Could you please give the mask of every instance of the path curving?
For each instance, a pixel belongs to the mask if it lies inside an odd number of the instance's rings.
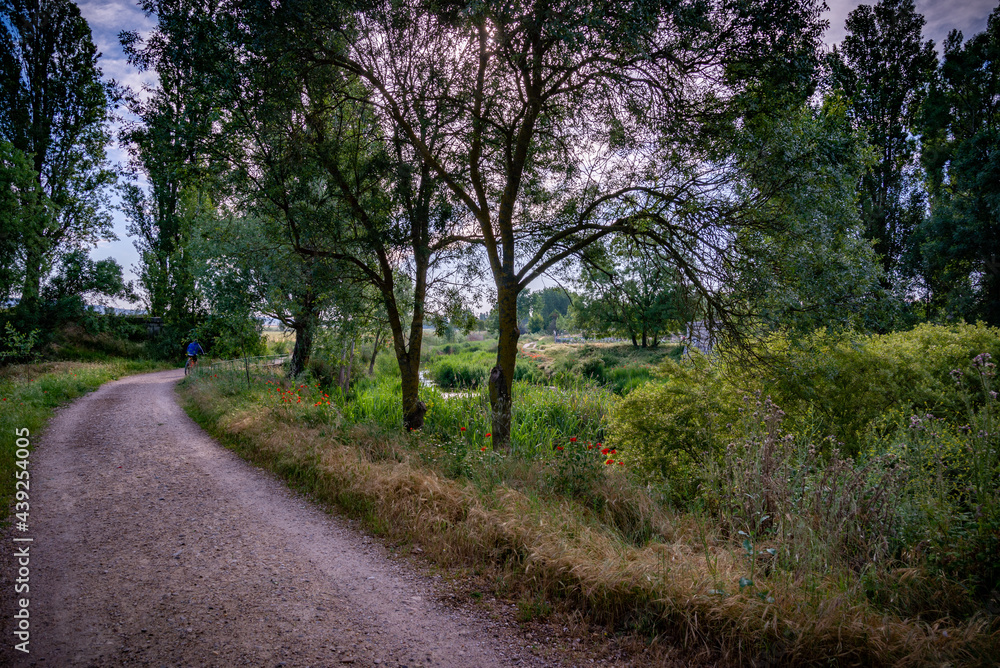
[[[481,613],[466,613],[440,603],[432,579],[388,558],[383,547],[296,496],[268,474],[244,462],[206,435],[177,405],[174,389],[180,370],[129,377],[113,382],[59,410],[35,445],[31,470],[31,654],[15,653],[6,638],[0,658],[15,665],[62,666],[477,666],[539,665],[542,659],[524,650],[507,626]],[[5,636],[10,637],[10,620],[5,620]]]

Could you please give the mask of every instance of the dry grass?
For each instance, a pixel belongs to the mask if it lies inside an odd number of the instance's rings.
[[[262,332],[262,336],[266,338],[269,343],[272,343],[278,341],[283,341],[294,342],[295,335],[293,330],[280,331],[276,328],[265,328]]]
[[[589,620],[666,642],[682,642],[694,653],[709,651],[720,662],[733,665],[993,665],[1000,643],[998,625],[981,619],[954,625],[941,621],[931,624],[876,613],[868,604],[850,599],[835,575],[806,580],[778,571],[742,592],[737,582],[748,573],[747,559],[693,516],[658,519],[661,540],[636,547],[582,512],[574,501],[535,498],[501,485],[486,493],[421,466],[419,439],[357,426],[340,434],[327,425],[310,426],[290,419],[292,413],[220,394],[204,383],[184,387],[187,411],[207,429],[253,462],[266,466],[321,501],[365,520],[372,529],[398,541],[418,543],[428,556],[444,567],[471,567],[497,581],[500,595],[523,600],[545,597],[559,607],[576,609]]]

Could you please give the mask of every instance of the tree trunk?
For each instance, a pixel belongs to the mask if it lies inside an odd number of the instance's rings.
[[[309,361],[315,328],[316,320],[314,317],[308,317],[305,322],[296,322],[293,327],[296,334],[296,338],[288,374],[288,378],[294,378],[301,374],[305,369]]]
[[[419,362],[415,364],[408,359],[406,363],[400,365],[401,372],[404,428],[409,431],[422,428],[427,409],[425,403],[419,400],[419,387],[420,383],[419,372]],[[419,352],[415,355],[419,358]]]
[[[341,388],[342,392],[346,393],[345,386],[345,364],[348,353],[348,346],[345,344],[337,370],[337,385]]]
[[[647,331],[644,326],[642,330],[641,336],[642,344],[642,348],[645,349],[648,347],[647,332]]]
[[[22,288],[19,306],[21,311],[33,319],[37,317],[37,313],[40,297],[40,287],[42,275],[43,254],[29,242],[25,259],[25,278]]]
[[[344,395],[349,391],[351,375],[351,369],[353,365],[353,361],[355,349],[355,340],[352,339],[349,346],[349,355],[348,352],[348,348],[345,347],[346,366],[344,366],[342,358],[341,375],[341,388]]]
[[[374,373],[376,358],[379,348],[382,331],[381,328],[376,329],[372,352],[368,369],[368,376],[372,376]]]
[[[517,350],[517,343],[520,334],[517,319],[516,303],[518,291],[512,282],[504,285],[498,290],[499,324],[499,337],[496,366],[490,371],[489,384],[493,428],[492,439],[494,446],[500,449],[509,451],[510,447],[512,396],[512,386]]]
[[[630,334],[631,339],[633,347],[637,348],[639,347],[634,330]]]

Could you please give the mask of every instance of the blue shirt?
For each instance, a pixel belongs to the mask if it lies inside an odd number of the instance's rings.
[[[198,342],[192,342],[187,348],[187,355],[192,356],[200,354],[205,354]]]

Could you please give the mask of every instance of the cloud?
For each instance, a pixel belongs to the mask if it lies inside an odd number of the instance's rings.
[[[93,32],[111,32],[116,35],[120,30],[151,30],[155,24],[155,19],[145,14],[137,5],[126,0],[85,0],[77,3],[82,15],[86,18]]]
[[[915,7],[917,12],[924,15],[926,22],[923,32],[923,39],[932,39],[938,48],[949,32],[953,29],[961,30],[966,38],[985,30],[988,16],[996,6],[997,0],[916,0]],[[846,34],[845,23],[849,13],[862,4],[875,5],[877,1],[861,2],[857,0],[827,0],[830,10],[822,15],[831,23],[823,39],[828,45],[839,44]]]

